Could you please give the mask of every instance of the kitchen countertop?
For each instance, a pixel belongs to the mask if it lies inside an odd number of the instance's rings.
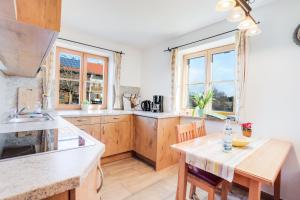
[[[27,199],[36,200],[41,199],[73,189],[80,186],[82,182],[92,168],[98,161],[104,152],[105,146],[100,142],[96,140],[59,116],[55,116],[54,121],[10,124],[0,124],[0,133],[35,130],[59,128],[67,128],[88,138],[93,141],[95,145],[68,150],[44,153],[32,155],[0,161],[0,199],[8,199],[12,200],[23,199]]]
[[[119,115],[124,115],[133,114],[135,115],[148,117],[160,119],[163,118],[168,118],[179,117],[179,115],[178,114],[166,112],[162,113],[157,113],[142,111],[134,111],[114,110],[91,110],[87,111],[79,110],[62,110],[60,111],[56,111],[56,114],[60,116],[67,117],[89,116],[100,116]]]

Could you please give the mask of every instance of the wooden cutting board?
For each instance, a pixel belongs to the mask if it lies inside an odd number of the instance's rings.
[[[25,88],[22,87],[18,88],[18,110],[19,110],[25,107],[26,109],[25,108],[24,112],[34,112],[35,110],[35,106],[36,104],[39,100],[38,89],[36,88]]]

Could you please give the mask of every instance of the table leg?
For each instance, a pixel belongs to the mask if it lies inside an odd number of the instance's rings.
[[[181,153],[180,156],[179,164],[178,181],[177,190],[176,199],[179,200],[184,200],[186,199],[186,195],[187,179],[187,172],[186,157],[184,153]]]
[[[249,200],[260,200],[261,198],[261,183],[255,180],[250,180],[249,189]]]
[[[280,191],[281,177],[281,171],[280,171],[275,181],[274,186],[274,200],[280,200]]]

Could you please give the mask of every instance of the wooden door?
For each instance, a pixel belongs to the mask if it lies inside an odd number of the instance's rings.
[[[155,162],[156,162],[157,139],[157,119],[146,117],[139,116],[135,116],[134,118],[135,128],[135,141],[134,148],[137,153]]]
[[[64,192],[53,196],[51,197],[49,197],[43,200],[68,200],[72,199],[70,196],[70,192],[68,191]]]
[[[180,124],[180,121],[178,117],[174,118],[170,118],[160,119],[158,120],[157,145],[157,153],[156,166],[156,170],[160,170],[164,168],[172,165],[178,162],[179,157],[177,152],[175,152],[172,148],[171,150],[171,145],[176,144],[177,142],[177,133],[176,126]]]
[[[101,199],[100,194],[101,192],[99,191],[102,180],[103,181],[99,170],[101,169],[96,165],[92,169],[84,180],[80,187],[76,188],[75,191],[75,198],[71,198],[71,199],[82,200],[97,200]]]
[[[119,135],[117,130],[116,123],[107,123],[101,125],[101,134],[100,138],[101,142],[105,144],[105,152],[103,156],[104,157],[116,154],[118,153],[118,139]]]
[[[100,141],[101,129],[101,128],[100,124],[94,124],[90,125],[84,125],[76,126],[85,132],[92,136],[96,139]]]
[[[119,122],[118,124],[117,122],[118,140],[118,153],[121,153],[126,152],[132,150],[132,138],[131,123],[129,122]]]

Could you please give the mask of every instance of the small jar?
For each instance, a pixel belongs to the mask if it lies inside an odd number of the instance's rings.
[[[252,135],[252,130],[250,129],[243,129],[243,136],[247,137],[251,137]]]

